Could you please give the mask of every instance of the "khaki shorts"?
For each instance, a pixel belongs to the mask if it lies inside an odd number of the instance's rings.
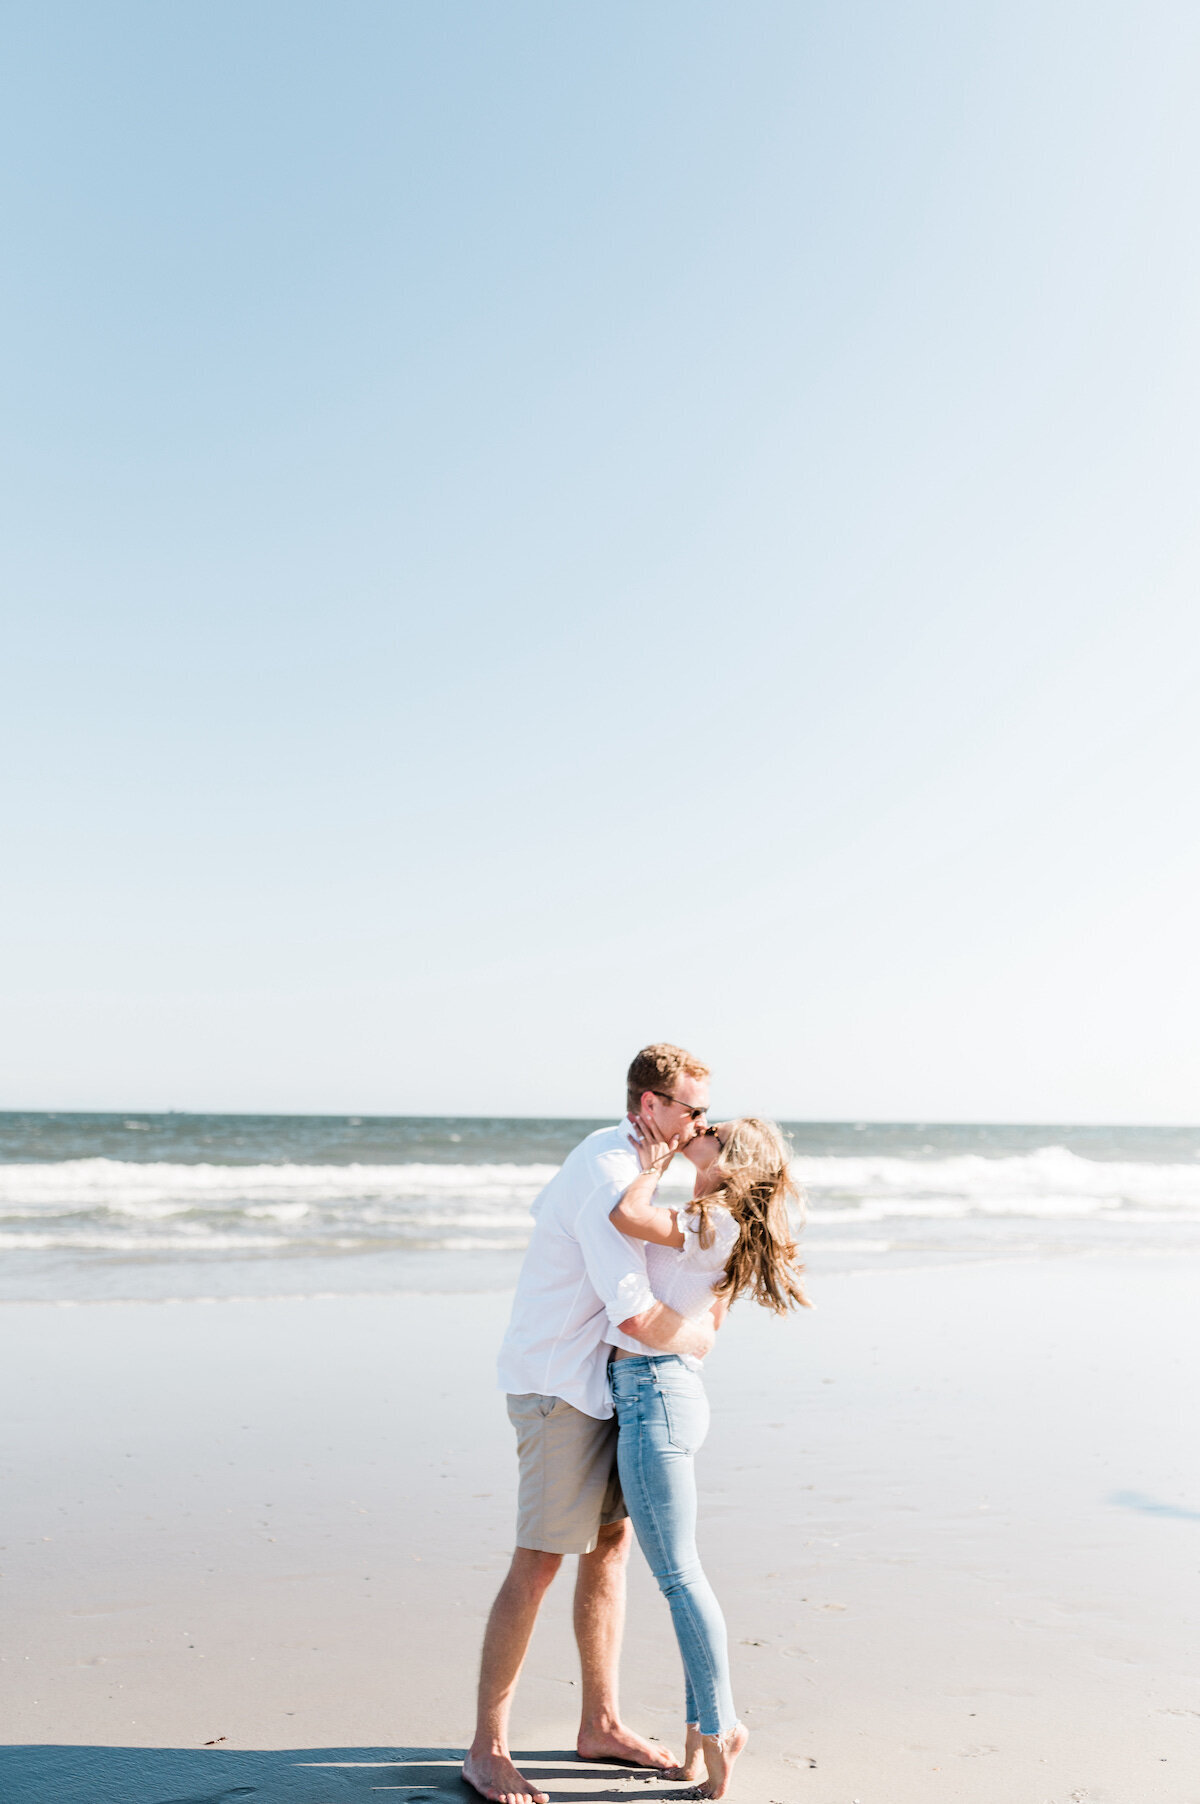
[[[516,1546],[559,1554],[588,1553],[596,1547],[600,1527],[627,1517],[616,1462],[618,1425],[615,1417],[600,1421],[580,1411],[562,1399],[538,1394],[507,1395],[508,1415],[518,1435],[519,1481]]]

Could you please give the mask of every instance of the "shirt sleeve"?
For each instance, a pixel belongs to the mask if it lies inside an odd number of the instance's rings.
[[[626,1237],[608,1218],[631,1178],[618,1171],[606,1171],[579,1211],[575,1228],[587,1275],[605,1308],[612,1327],[652,1307],[655,1299],[649,1284],[644,1243]]]

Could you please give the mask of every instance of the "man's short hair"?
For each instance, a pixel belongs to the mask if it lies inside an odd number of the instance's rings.
[[[634,1113],[640,1108],[642,1095],[648,1090],[673,1095],[676,1081],[682,1074],[698,1079],[710,1076],[709,1068],[696,1056],[673,1044],[656,1043],[639,1050],[632,1062],[627,1073],[627,1108]]]

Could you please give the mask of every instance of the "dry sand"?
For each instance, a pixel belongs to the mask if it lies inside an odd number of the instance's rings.
[[[830,1277],[816,1283],[820,1312],[784,1325],[740,1305],[709,1365],[714,1427],[700,1461],[703,1554],[729,1617],[738,1707],[754,1733],[733,1794],[743,1804],[1196,1804],[1200,1797],[1200,1694],[1196,1688],[1200,1458],[1193,1397],[1200,1344],[1196,1264],[1075,1260]],[[509,1555],[515,1476],[509,1428],[490,1371],[508,1300],[492,1295],[205,1304],[0,1307],[0,1363],[6,1376],[1,1789],[3,1804],[178,1804],[470,1796],[457,1783],[482,1622]],[[513,1729],[555,1802],[678,1796],[679,1787],[572,1762],[576,1672],[565,1574],[551,1594],[521,1686]],[[624,1675],[625,1711],[634,1725],[678,1746],[681,1684],[666,1611],[635,1553]]]

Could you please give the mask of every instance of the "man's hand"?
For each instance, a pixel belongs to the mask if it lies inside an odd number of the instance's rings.
[[[655,1303],[651,1308],[619,1324],[620,1331],[641,1342],[652,1352],[682,1354],[702,1359],[710,1352],[715,1341],[716,1329],[710,1312],[696,1320],[689,1320],[665,1304]]]

